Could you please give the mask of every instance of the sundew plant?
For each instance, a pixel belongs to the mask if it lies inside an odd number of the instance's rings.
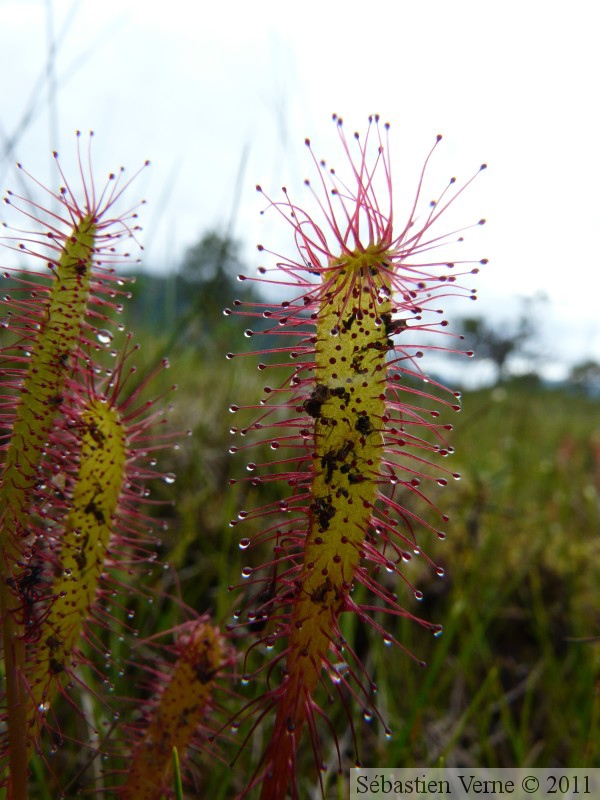
[[[100,191],[94,182],[90,151],[82,148],[78,134],[79,185],[68,182],[55,155],[62,186],[57,193],[44,189],[49,207],[9,191],[5,201],[26,220],[26,228],[5,227],[4,244],[26,259],[27,270],[6,270],[3,277],[13,288],[2,297],[2,384],[0,511],[0,589],[3,669],[0,791],[12,800],[27,800],[31,757],[45,757],[63,745],[63,734],[54,711],[59,696],[84,723],[85,737],[75,744],[99,755],[100,731],[78,703],[82,688],[106,708],[104,715],[117,721],[122,703],[110,695],[110,676],[117,668],[105,643],[107,631],[133,639],[126,604],[133,588],[141,593],[140,577],[157,558],[154,522],[141,508],[148,481],[161,475],[156,466],[161,449],[172,445],[173,434],[161,430],[166,422],[164,410],[146,391],[157,373],[169,366],[165,360],[155,371],[136,379],[132,360],[137,349],[117,318],[130,294],[120,268],[130,259],[129,248],[138,246],[137,210],[123,205],[129,186],[123,171],[111,173]],[[173,632],[177,646],[165,645],[159,658],[153,658],[152,685],[142,724],[128,726],[115,751],[128,756],[129,770],[105,770],[113,796],[158,799],[172,784],[172,747],[181,748],[183,758],[196,733],[180,721],[184,710],[197,726],[210,702],[215,677],[227,656],[221,636],[198,614]],[[173,742],[163,743],[147,731],[175,716]],[[195,696],[193,716],[184,703]],[[140,780],[139,773],[150,762],[153,768]],[[182,669],[185,675],[185,695],[182,699]]]
[[[0,619],[2,626],[2,683],[0,697],[0,798],[28,800],[34,771],[38,786],[61,786],[61,798],[87,790],[99,796],[138,800],[182,797],[179,769],[195,788],[190,796],[203,796],[197,765],[232,764],[226,794],[281,800],[300,797],[300,749],[304,742],[313,750],[322,795],[326,746],[337,748],[337,770],[346,766],[330,706],[337,700],[347,716],[356,761],[359,757],[354,716],[378,717],[388,736],[392,732],[375,705],[376,685],[349,632],[348,618],[372,627],[389,648],[390,669],[399,652],[417,659],[393,631],[395,618],[411,619],[438,636],[443,629],[406,609],[406,596],[422,597],[404,568],[416,556],[441,577],[444,571],[426,556],[426,536],[444,538],[447,515],[437,504],[438,488],[460,477],[447,463],[452,414],[460,410],[460,395],[441,385],[428,371],[426,354],[449,351],[467,356],[441,310],[447,297],[476,297],[469,283],[482,261],[447,260],[468,227],[444,232],[438,222],[476,176],[459,183],[453,177],[434,202],[423,202],[425,173],[440,136],[426,158],[407,219],[395,221],[388,126],[371,117],[366,137],[348,141],[340,118],[334,116],[346,165],[340,174],[316,158],[305,140],[317,174],[315,185],[306,180],[312,210],[301,209],[284,188],[281,201],[262,193],[269,211],[280,215],[295,237],[296,253],[286,259],[258,246],[267,263],[256,277],[238,276],[255,290],[224,313],[243,318],[250,346],[241,356],[258,358],[261,373],[275,376],[263,395],[231,406],[238,442],[229,449],[248,456],[245,475],[229,480],[248,502],[231,523],[240,533],[239,546],[249,558],[240,586],[217,586],[216,592],[241,591],[242,601],[226,627],[205,609],[185,605],[185,573],[174,577],[175,592],[145,585],[158,559],[157,517],[148,511],[153,479],[173,484],[174,476],[161,470],[161,458],[174,439],[155,380],[168,366],[166,359],[145,374],[136,374],[137,345],[119,318],[131,295],[122,269],[139,243],[138,205],[127,203],[132,181],[120,170],[98,186],[94,180],[91,151],[77,134],[78,176],[68,181],[55,154],[61,189],[47,190],[19,165],[22,175],[48,202],[9,192],[4,200],[24,223],[3,227],[3,245],[19,253],[20,266],[2,268],[8,289],[1,299],[0,524]],[[140,640],[133,620],[136,606],[152,617],[153,600],[170,611]],[[71,745],[79,772],[63,779],[51,756]],[[247,776],[238,775],[240,742],[257,756]],[[129,677],[133,696],[114,695],[111,675]],[[252,741],[267,736],[262,751]],[[109,644],[118,641],[118,658]]]
[[[311,154],[319,176],[313,191],[314,213],[299,207],[284,188],[284,199],[267,201],[293,228],[298,252],[294,258],[275,257],[275,266],[259,268],[258,282],[279,286],[287,299],[274,303],[236,304],[233,311],[259,323],[245,332],[254,342],[266,338],[270,344],[250,354],[270,359],[258,365],[262,371],[292,360],[291,371],[283,383],[265,387],[265,398],[246,407],[233,405],[231,411],[256,415],[233,431],[252,440],[243,449],[267,443],[274,453],[269,463],[247,463],[252,487],[275,481],[288,486],[285,499],[239,512],[240,521],[254,520],[260,532],[239,542],[242,549],[270,543],[273,557],[261,568],[246,567],[241,573],[254,592],[245,617],[253,623],[266,650],[267,662],[251,667],[263,648],[251,645],[245,663],[246,683],[266,672],[268,689],[245,712],[273,716],[271,740],[254,777],[264,800],[299,796],[296,783],[297,750],[306,728],[319,766],[324,761],[319,732],[326,713],[322,699],[337,694],[345,706],[350,696],[369,714],[375,687],[342,631],[342,616],[352,613],[383,636],[386,643],[404,648],[374,617],[384,607],[390,616],[412,617],[385,576],[391,573],[419,599],[420,594],[403,574],[403,564],[417,554],[426,559],[418,537],[420,527],[443,539],[447,516],[428,499],[428,485],[444,485],[460,476],[439,462],[453,450],[446,438],[452,427],[442,412],[460,411],[459,396],[432,379],[420,364],[427,350],[456,349],[453,344],[431,344],[431,333],[446,334],[447,322],[439,305],[450,295],[474,296],[474,291],[456,281],[477,272],[479,263],[447,261],[442,246],[462,237],[463,230],[440,234],[436,223],[473,179],[460,186],[453,177],[441,195],[422,212],[421,193],[428,155],[408,219],[395,223],[387,123],[382,133],[377,116],[372,118],[364,141],[355,133],[354,150],[345,136],[341,118],[334,117],[347,163],[343,176]],[[421,517],[423,504],[434,508],[439,527]],[[364,586],[366,600],[356,601],[353,596],[356,585]],[[415,618],[437,635],[442,627]],[[425,333],[428,344],[418,342]]]

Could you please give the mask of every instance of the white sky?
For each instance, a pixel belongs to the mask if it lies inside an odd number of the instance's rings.
[[[600,70],[595,2],[536,0],[306,0],[296,3],[269,0],[211,2],[175,0],[0,0],[0,153],[18,130],[29,106],[34,111],[8,159],[0,157],[0,189],[19,187],[12,166],[17,159],[44,182],[58,186],[48,153],[58,148],[63,165],[72,163],[74,129],[95,130],[94,159],[101,175],[123,164],[132,172],[148,157],[153,163],[130,193],[148,200],[143,216],[147,266],[169,270],[208,227],[226,226],[233,207],[239,166],[247,154],[233,234],[243,241],[250,266],[259,265],[256,242],[280,251],[285,233],[275,214],[259,217],[261,203],[253,188],[258,181],[275,196],[283,183],[302,204],[308,199],[301,180],[313,174],[303,141],[309,135],[317,153],[333,164],[343,163],[330,113],[336,111],[346,120],[348,132],[366,129],[367,115],[376,111],[392,123],[392,151],[399,178],[395,194],[409,204],[422,161],[438,132],[445,134],[430,171],[432,197],[452,174],[465,181],[485,161],[490,165],[459,202],[457,221],[465,224],[485,216],[490,224],[469,234],[474,255],[491,259],[478,281],[479,305],[466,304],[455,313],[486,313],[496,320],[511,319],[517,312],[516,298],[544,291],[550,301],[541,308],[549,366],[600,357],[598,225],[600,218],[600,151],[595,141]],[[46,74],[50,18],[57,45],[54,73]]]

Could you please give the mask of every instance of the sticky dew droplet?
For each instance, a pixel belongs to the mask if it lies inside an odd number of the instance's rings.
[[[113,338],[113,334],[109,331],[104,329],[102,329],[97,332],[96,337],[98,341],[102,344],[107,345],[111,342]]]

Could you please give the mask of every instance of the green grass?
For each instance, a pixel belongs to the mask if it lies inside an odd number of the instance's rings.
[[[436,639],[412,622],[381,620],[417,658],[428,662],[425,669],[349,619],[344,630],[355,635],[355,647],[378,684],[378,706],[394,733],[389,741],[377,721],[368,724],[355,707],[356,733],[364,766],[600,766],[600,643],[576,640],[600,635],[600,403],[573,393],[509,386],[466,394],[451,439],[456,451],[447,465],[463,475],[434,498],[451,516],[444,543],[424,530],[419,538],[425,552],[447,572],[440,580],[422,559],[414,558],[407,568],[411,581],[426,594],[421,604],[400,584],[396,589],[409,610],[444,626],[444,634]],[[227,454],[234,417],[226,411],[231,402],[258,402],[264,377],[241,358],[227,363],[216,345],[212,355],[188,349],[173,357],[168,380],[179,384],[170,425],[193,435],[181,438],[179,450],[167,450],[161,466],[178,474],[173,487],[157,482],[154,495],[176,501],[166,512],[170,528],[163,535],[161,558],[174,564],[171,570],[156,570],[149,579],[156,589],[174,592],[199,613],[208,610],[221,627],[228,623],[238,600],[226,587],[240,582],[240,569],[253,555],[239,551],[240,531],[228,525],[241,506],[253,506],[245,485],[228,486],[228,476],[243,474],[245,458]],[[203,791],[183,795],[231,798],[249,777],[269,734],[269,722],[260,727],[232,770],[227,764],[235,752],[235,735],[223,762],[197,757],[196,779]],[[172,604],[157,601],[151,606],[133,596],[125,605],[136,604],[135,624],[140,639],[171,627],[178,617]],[[334,768],[325,775],[328,798],[345,798],[347,769],[355,763],[343,710],[333,705],[330,715],[339,732],[346,776],[337,777]],[[316,778],[308,737],[300,754],[303,796],[311,796]],[[66,745],[51,757],[57,775],[73,774],[79,764]],[[115,671],[127,662],[129,641],[107,633]],[[128,669],[116,680],[115,694],[135,695],[135,675]],[[84,700],[105,728],[113,721],[91,695]],[[51,780],[35,771],[40,791],[32,796],[46,797]],[[58,714],[67,731],[82,739],[81,727]],[[334,757],[329,740],[325,738],[324,754]]]
[[[451,511],[447,542],[432,542],[427,552],[447,569],[443,584],[423,571],[421,583],[428,617],[444,623],[445,635],[437,642],[424,642],[419,629],[403,631],[412,648],[430,662],[425,674],[417,674],[402,660],[396,664],[387,687],[391,717],[396,720],[397,737],[377,755],[387,764],[424,765],[443,761],[448,766],[598,766],[597,687],[600,650],[597,644],[568,641],[600,633],[599,483],[600,454],[592,433],[600,423],[599,405],[564,393],[531,393],[508,388],[466,395],[464,415],[453,439],[458,453],[453,462],[462,474],[462,481],[446,490],[445,507]]]

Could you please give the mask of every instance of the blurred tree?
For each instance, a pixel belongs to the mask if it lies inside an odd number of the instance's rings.
[[[240,266],[239,251],[240,245],[239,241],[229,238],[213,230],[205,233],[200,240],[186,251],[181,267],[182,277],[193,282],[197,281],[204,282],[213,278],[218,275],[223,275],[231,272],[233,267]]]
[[[600,396],[600,363],[592,359],[588,359],[573,366],[570,372],[569,379],[570,383],[586,394],[594,396]]]
[[[212,230],[204,234],[198,243],[189,248],[184,257],[181,265],[180,274],[183,292],[193,299],[193,303],[198,312],[211,320],[220,319],[224,307],[230,304],[234,296],[240,293],[235,275],[244,269],[240,255],[240,243],[236,240]]]
[[[127,307],[127,323],[139,331],[148,328],[156,333],[167,335],[168,347],[181,346],[189,342],[202,347],[221,334],[225,324],[230,333],[236,326],[237,320],[242,327],[243,319],[236,317],[233,322],[224,318],[223,309],[231,305],[234,299],[248,300],[256,297],[249,281],[240,284],[236,277],[239,272],[249,272],[240,255],[240,242],[213,230],[204,234],[198,242],[187,250],[176,272],[165,274],[153,270],[134,273],[136,282],[132,289],[135,299],[134,303]]]
[[[490,360],[494,365],[497,373],[496,382],[502,382],[508,378],[510,362],[518,358],[534,361],[539,358],[539,352],[534,344],[538,331],[538,322],[535,316],[534,306],[547,298],[541,295],[522,299],[522,310],[518,318],[511,322],[490,324],[481,317],[467,317],[462,319],[460,323],[461,332],[467,340],[470,347],[476,351],[478,358]]]

